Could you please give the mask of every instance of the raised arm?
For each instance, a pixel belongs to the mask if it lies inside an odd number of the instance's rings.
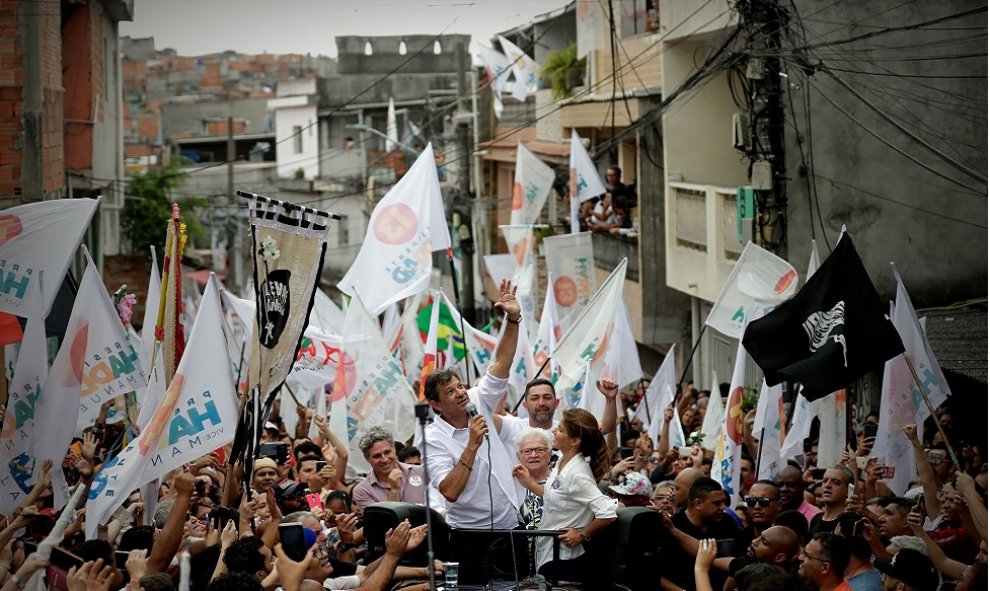
[[[178,550],[182,540],[186,519],[194,488],[195,480],[189,472],[182,472],[175,477],[173,488],[177,493],[168,519],[165,526],[155,540],[148,562],[147,572],[151,574],[163,572],[167,569]]]
[[[921,442],[918,437],[917,426],[912,423],[903,427],[905,433],[912,445],[917,471],[923,487],[926,511],[928,515],[934,516],[939,514],[941,510],[941,505],[938,499],[938,492],[942,485],[936,475],[934,470],[928,461]]]
[[[492,376],[503,379],[508,378],[517,347],[519,326],[522,319],[520,305],[515,296],[516,288],[512,286],[510,281],[505,280],[499,287],[499,301],[495,303],[496,313],[504,313],[506,322],[505,328],[496,346],[494,360],[489,369]]]
[[[599,391],[606,398],[606,406],[601,421],[600,430],[606,437],[611,434],[615,433],[618,420],[617,411],[617,403],[616,401],[619,389],[618,383],[614,380],[610,379],[600,379],[596,384]]]

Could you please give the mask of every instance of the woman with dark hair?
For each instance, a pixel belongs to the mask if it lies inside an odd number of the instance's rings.
[[[542,486],[532,478],[518,470],[516,476],[525,487],[545,499],[540,529],[563,530],[559,537],[561,544],[559,561],[553,562],[553,541],[542,536],[537,542],[537,568],[539,573],[556,580],[586,582],[590,571],[583,558],[585,553],[582,543],[587,541],[616,519],[616,501],[601,492],[597,484],[610,469],[610,460],[607,446],[594,416],[589,412],[579,409],[570,409],[563,414],[563,418],[554,430],[554,446],[562,455],[546,480],[546,486]]]

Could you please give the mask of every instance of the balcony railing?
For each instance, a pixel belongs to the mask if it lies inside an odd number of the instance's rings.
[[[747,242],[751,239],[752,229],[750,222],[742,224],[741,231],[737,223],[736,188],[678,182],[671,182],[668,186],[666,205],[667,223],[667,284],[684,292],[713,301]]]
[[[639,264],[639,246],[637,237],[630,237],[620,236],[604,233],[593,233],[592,238],[594,250],[594,258],[596,267],[609,272],[613,271],[623,258],[628,258],[626,278],[631,281],[638,282],[640,273]]]

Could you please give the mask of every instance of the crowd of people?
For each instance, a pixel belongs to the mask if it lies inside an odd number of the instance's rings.
[[[106,411],[73,443],[61,463],[45,461],[30,492],[0,525],[0,591],[24,591],[44,569],[48,587],[73,591],[275,590],[428,588],[430,572],[442,579],[442,562],[407,564],[410,553],[425,544],[426,526],[403,521],[385,531],[383,552],[374,553],[365,532],[365,513],[384,501],[430,506],[451,531],[449,561],[458,562],[460,581],[485,581],[508,561],[510,576],[589,584],[607,568],[590,548],[624,511],[647,511],[661,524],[653,536],[658,558],[644,577],[643,588],[709,590],[967,591],[987,588],[987,474],[984,444],[955,433],[948,410],[936,415],[952,442],[933,428],[906,428],[918,474],[903,497],[891,494],[884,469],[869,457],[871,440],[864,431],[836,465],[817,468],[817,442],[807,440],[804,455],[780,468],[771,479],[758,479],[753,446],[743,452],[738,499],[733,499],[710,474],[714,452],[701,442],[685,449],[670,445],[670,424],[676,415],[688,433],[702,425],[711,394],[684,384],[674,404],[664,411],[662,433],[654,442],[634,418],[648,384],[621,393],[617,383],[604,378],[595,384],[606,408],[599,418],[582,409],[562,409],[552,381],[541,377],[528,384],[517,414],[505,407],[508,379],[522,317],[512,289],[502,284],[496,308],[506,323],[488,371],[470,386],[453,370],[436,370],[425,378],[424,394],[434,416],[419,441],[398,442],[381,426],[363,425],[357,445],[371,471],[350,477],[348,443],[329,428],[327,417],[300,406],[294,432],[287,432],[277,405],[264,429],[250,475],[221,449],[170,473],[156,488],[135,490],[92,540],[86,538],[84,499],[56,511],[52,477],[60,469],[68,484],[88,491],[120,436],[120,425],[106,425]],[[744,422],[747,445],[756,445],[749,415]],[[286,532],[294,528],[302,540],[291,548]],[[510,535],[506,544],[505,530],[538,535]]]
[[[623,183],[621,167],[611,165],[606,172],[606,193],[586,200],[581,203],[578,217],[580,230],[626,236],[634,234],[638,231],[635,210],[638,204],[634,186]]]

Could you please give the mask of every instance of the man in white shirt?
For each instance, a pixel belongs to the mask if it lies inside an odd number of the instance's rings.
[[[554,415],[560,401],[557,397],[552,380],[538,376],[527,384],[522,405],[528,413],[528,418],[493,414],[500,400],[482,391],[481,403],[479,407],[491,412],[496,431],[507,449],[515,450],[518,437],[524,432],[532,428],[551,430],[556,426]],[[618,384],[611,380],[605,379],[598,382],[598,390],[607,398],[603,417],[598,417],[601,431],[606,437],[615,432],[617,421],[617,404]]]
[[[492,440],[488,438],[488,423],[492,421],[492,409],[482,404],[482,400],[500,398],[505,392],[518,337],[521,309],[509,282],[503,282],[495,311],[505,313],[506,327],[496,347],[494,359],[486,374],[469,391],[456,373],[446,370],[436,370],[427,376],[423,392],[437,418],[425,430],[425,456],[430,478],[447,502],[447,521],[453,528],[496,529],[514,529],[519,525],[518,508],[523,496],[521,487],[512,476],[511,470],[517,461],[497,437]],[[487,578],[486,566],[478,557],[491,557],[488,549],[494,537],[475,534],[463,534],[453,546],[463,553],[459,572],[461,580],[484,582]],[[471,418],[466,408],[473,403],[480,413]]]

